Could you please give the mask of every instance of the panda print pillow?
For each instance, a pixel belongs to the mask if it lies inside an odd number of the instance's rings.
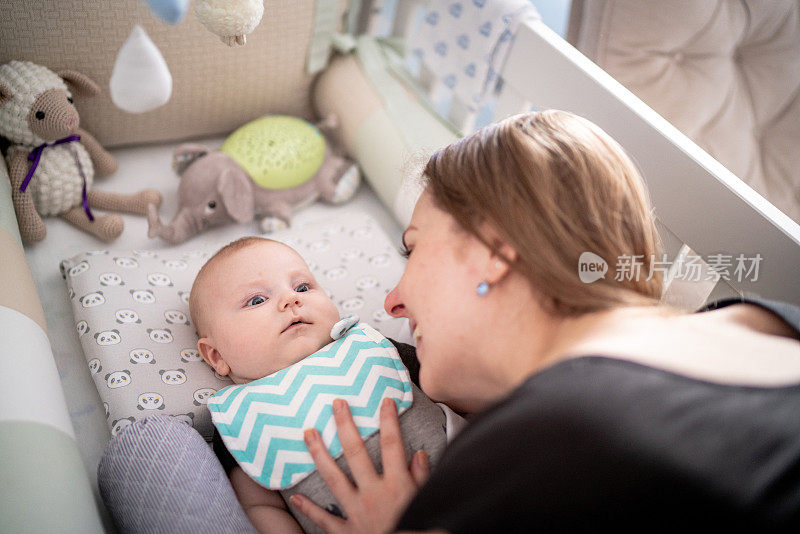
[[[228,378],[217,374],[203,360],[197,349],[197,334],[189,316],[189,293],[196,273],[211,255],[226,242],[211,249],[184,254],[173,253],[169,249],[120,251],[100,250],[82,253],[61,262],[61,270],[72,303],[75,330],[86,358],[87,366],[103,402],[106,418],[113,436],[132,423],[154,413],[173,415],[196,429],[207,439],[211,439],[213,427],[206,405],[209,395],[231,383]],[[265,235],[292,246],[305,258],[318,281],[336,304],[342,315],[355,313],[387,337],[398,338],[405,322],[391,317],[383,310],[383,300],[402,275],[403,259],[375,220],[363,214],[350,214]]]

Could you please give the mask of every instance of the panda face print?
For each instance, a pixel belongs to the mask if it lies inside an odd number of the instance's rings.
[[[161,381],[168,385],[179,385],[185,383],[187,379],[184,369],[174,369],[170,370],[160,370],[159,373],[161,376]]]
[[[375,322],[383,322],[391,319],[392,317],[383,309],[378,309],[380,310],[376,310],[373,314],[372,317]]]
[[[116,286],[125,285],[123,280],[120,275],[114,272],[107,272],[99,275],[99,278],[101,285],[108,286]]]
[[[101,332],[95,333],[94,337],[98,345],[105,346],[119,344],[121,341],[121,337],[118,330],[114,329]]]
[[[95,307],[104,304],[106,301],[102,291],[96,291],[98,292],[93,292],[80,297],[79,301],[81,302],[82,307],[87,308]]]
[[[134,310],[128,309],[122,309],[115,312],[115,316],[116,322],[122,324],[129,323],[142,323],[138,315]]]
[[[84,320],[80,320],[76,325],[76,329],[79,335],[80,336],[81,336],[89,332],[89,327],[88,323]]]
[[[378,280],[374,276],[369,275],[361,277],[357,280],[355,285],[358,290],[364,291],[369,290],[375,288],[378,284]]]
[[[330,224],[324,228],[323,233],[326,236],[331,236],[336,235],[341,233],[346,229],[342,225],[336,224]]]
[[[160,273],[151,273],[147,275],[147,280],[150,285],[157,286],[174,286],[171,280],[166,274]]]
[[[316,252],[321,252],[326,251],[330,249],[330,242],[326,239],[313,242],[308,245],[309,250]]]
[[[218,380],[225,381],[230,381],[230,379],[226,376],[220,374],[216,371],[214,371],[214,375]]]
[[[158,343],[169,343],[173,341],[173,337],[171,331],[168,329],[147,329],[148,334],[151,340]]]
[[[185,348],[180,351],[181,361],[186,362],[197,362],[202,360],[202,356],[197,349],[190,348]]]
[[[172,260],[163,260],[163,264],[168,268],[174,270],[182,271],[188,268],[188,264],[182,260],[174,259]]]
[[[155,297],[151,290],[129,290],[132,297],[136,302],[144,304],[151,304],[156,301]]]
[[[184,304],[189,304],[189,300],[190,292],[188,291],[179,291],[178,294],[182,302],[186,303]]]
[[[356,259],[363,255],[363,253],[361,249],[354,247],[350,247],[341,252],[340,256],[341,260],[346,262],[355,260]]]
[[[295,237],[287,237],[289,238],[281,239],[280,241],[290,247],[296,249],[301,245],[302,245],[302,239]]]
[[[372,228],[368,227],[369,226],[365,226],[360,228],[356,229],[351,232],[351,236],[357,239],[365,239],[369,238],[372,234]]]
[[[105,378],[108,388],[113,389],[119,388],[127,386],[131,383],[130,370],[123,370],[110,373],[105,375]]]
[[[328,270],[324,273],[326,277],[330,280],[335,280],[344,278],[347,274],[347,270],[344,266],[340,266]]]
[[[113,261],[117,265],[124,268],[131,269],[136,269],[139,265],[137,260],[133,258],[127,257],[115,257]]]
[[[376,267],[383,267],[389,264],[390,257],[388,253],[383,253],[374,256],[370,258],[370,264]]]
[[[102,369],[102,366],[100,361],[98,358],[94,358],[88,362],[88,366],[90,371],[92,375],[99,373]]]
[[[150,392],[139,395],[137,402],[137,409],[142,410],[162,410],[165,408],[163,396],[155,392]]]
[[[174,418],[179,421],[191,427],[193,427],[193,423],[194,413],[190,413],[175,415]]]
[[[206,405],[210,396],[216,392],[216,390],[209,388],[200,388],[202,389],[195,390],[193,394],[193,405]]]
[[[188,318],[185,313],[178,310],[168,310],[164,312],[164,316],[168,324],[181,324],[188,325],[190,324]]]
[[[122,430],[134,422],[135,422],[135,418],[131,417],[127,418],[113,421],[111,427],[111,434],[114,436],[118,435]]]
[[[89,270],[89,263],[84,260],[79,263],[70,269],[68,273],[70,277],[75,277]]]
[[[142,348],[136,348],[131,350],[129,354],[130,358],[130,362],[136,364],[155,364],[155,360],[154,355],[150,350]]]
[[[156,258],[157,256],[158,255],[154,252],[149,250],[144,250],[138,249],[140,250],[133,250],[133,254],[139,257],[152,258]]]
[[[351,312],[362,308],[364,304],[364,300],[360,297],[356,296],[345,300],[340,302],[340,309],[346,312]]]

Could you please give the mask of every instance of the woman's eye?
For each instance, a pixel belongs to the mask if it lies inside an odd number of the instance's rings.
[[[264,296],[260,295],[257,296],[253,297],[247,302],[248,307],[249,306],[255,306],[263,303],[267,300]]]
[[[307,284],[299,284],[295,289],[296,292],[304,292],[309,291],[309,288]]]

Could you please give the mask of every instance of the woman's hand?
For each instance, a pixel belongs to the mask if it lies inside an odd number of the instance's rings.
[[[347,520],[329,513],[304,496],[298,494],[291,497],[292,504],[328,533],[360,532],[373,533],[389,532],[393,529],[401,513],[427,478],[429,473],[428,457],[424,451],[419,451],[413,455],[410,470],[407,464],[398,417],[396,404],[393,399],[387,398],[382,402],[380,414],[380,438],[383,475],[377,474],[345,401],[337,398],[332,405],[339,439],[347,462],[355,482],[355,487],[332,459],[319,434],[315,429],[306,430],[304,437],[318,471],[338,501],[343,506]]]

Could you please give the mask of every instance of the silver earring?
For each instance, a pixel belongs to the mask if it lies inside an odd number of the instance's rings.
[[[477,287],[476,291],[479,296],[483,296],[487,294],[489,290],[490,287],[487,281],[482,281]]]

